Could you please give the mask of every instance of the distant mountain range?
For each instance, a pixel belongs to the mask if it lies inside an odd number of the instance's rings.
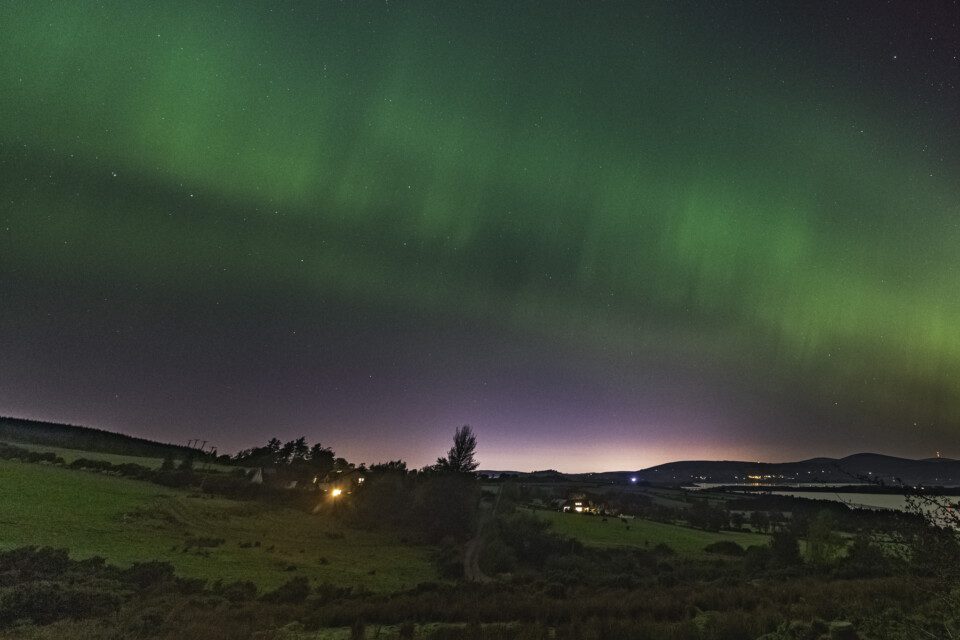
[[[809,483],[848,483],[853,484],[870,481],[886,485],[900,485],[960,486],[960,461],[946,458],[909,459],[873,453],[859,453],[841,458],[814,458],[797,462],[775,463],[735,461],[677,461],[639,470],[573,474],[566,474],[553,470],[531,472],[497,471],[480,471],[490,476],[515,475],[527,480],[613,483],[618,484],[646,483],[661,484],[722,483],[736,484],[749,483],[776,484]]]

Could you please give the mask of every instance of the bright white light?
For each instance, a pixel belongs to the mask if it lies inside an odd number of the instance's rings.
[[[631,483],[636,483],[638,479],[636,478],[638,477],[631,477],[630,479]]]
[[[341,495],[342,493],[342,489],[338,488],[336,488],[332,490],[332,495],[333,497],[337,497]]]

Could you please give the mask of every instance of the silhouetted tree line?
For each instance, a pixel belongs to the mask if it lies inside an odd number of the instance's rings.
[[[283,479],[307,481],[318,476],[322,477],[333,471],[346,471],[356,466],[342,457],[337,457],[332,449],[319,443],[309,444],[304,436],[285,442],[272,437],[264,446],[243,450],[233,456],[232,461],[240,466],[274,468]]]

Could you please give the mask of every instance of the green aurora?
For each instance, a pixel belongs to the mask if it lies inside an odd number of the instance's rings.
[[[866,437],[887,438],[907,453],[927,453],[956,432],[960,408],[960,189],[946,118],[933,107],[908,110],[910,96],[869,85],[854,90],[845,72],[826,66],[814,48],[788,41],[772,49],[742,21],[721,28],[686,3],[509,3],[497,11],[472,3],[250,3],[218,8],[204,2],[4,3],[0,11],[0,139],[3,203],[0,213],[0,274],[24,284],[108,282],[117,289],[151,290],[168,299],[269,297],[279,291],[313,302],[335,299],[387,312],[463,319],[606,363],[610,372],[677,361],[709,378],[738,380],[739,393],[767,397],[823,441],[848,449]]]

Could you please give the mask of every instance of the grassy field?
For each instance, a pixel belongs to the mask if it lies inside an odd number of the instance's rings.
[[[634,519],[626,524],[612,517],[603,523],[603,517],[551,511],[534,511],[536,515],[551,522],[555,531],[578,539],[589,546],[606,547],[628,546],[649,548],[663,542],[679,553],[686,555],[702,555],[706,545],[723,540],[733,541],[743,546],[767,544],[769,536],[755,533],[725,532],[713,533],[681,526],[639,519]]]
[[[1,441],[30,451],[43,452],[51,452],[61,457],[68,464],[79,458],[85,458],[91,460],[101,460],[116,464],[132,463],[151,468],[158,469],[163,462],[163,458],[133,456],[73,449],[19,442],[9,439]],[[207,469],[225,472],[234,471],[236,467],[211,463],[197,462],[196,469]]]
[[[314,581],[362,586],[379,591],[394,590],[436,578],[428,549],[401,543],[388,536],[348,529],[334,518],[256,503],[202,497],[140,481],[46,465],[0,461],[0,549],[29,545],[47,545],[69,549],[75,558],[99,555],[120,564],[156,559],[171,562],[181,575],[211,579],[250,580],[268,590],[299,574]],[[221,546],[183,551],[187,538],[224,538]]]

